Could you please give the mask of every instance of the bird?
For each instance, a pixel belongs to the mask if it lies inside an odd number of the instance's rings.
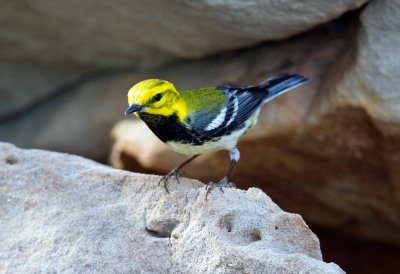
[[[308,79],[298,74],[283,73],[267,79],[255,85],[224,85],[181,91],[177,90],[173,84],[165,80],[157,79],[149,79],[138,82],[128,92],[128,106],[124,115],[133,114],[143,120],[154,134],[167,146],[178,153],[191,157],[173,169],[158,182],[159,186],[162,182],[168,193],[167,183],[174,176],[179,183],[179,177],[183,175],[180,170],[201,154],[222,150],[229,150],[230,164],[224,177],[218,182],[210,182],[206,187],[206,198],[213,189],[218,188],[223,192],[223,187],[235,187],[234,183],[229,180],[230,174],[240,158],[240,153],[236,145],[243,135],[256,125],[261,108],[267,103],[290,90],[306,83]]]

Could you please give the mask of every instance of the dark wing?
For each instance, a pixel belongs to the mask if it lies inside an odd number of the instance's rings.
[[[242,89],[236,89],[236,86],[224,86],[226,92],[228,97],[229,98],[225,116],[222,122],[218,123],[217,127],[211,127],[211,129],[207,131],[207,134],[211,136],[216,137],[224,135],[236,130],[244,126],[244,122],[251,117],[251,115],[262,105],[263,99],[268,96],[268,92],[264,91],[249,91],[245,89],[245,86],[241,86]]]
[[[226,101],[217,107],[206,107],[191,114],[186,121],[190,127],[194,135],[199,137],[203,136],[207,136],[211,138],[220,137],[244,126],[244,122],[256,111],[258,107],[262,105],[263,100],[269,93],[265,91],[248,91],[244,89],[240,91],[236,89],[233,89],[225,85],[223,88],[217,87],[225,93]]]
[[[250,118],[252,114],[260,108],[264,104],[289,90],[290,90],[308,81],[301,75],[284,73],[268,79],[256,85],[225,85],[216,87],[216,89],[224,91],[228,99],[226,107],[223,107],[214,113],[206,113],[207,119],[195,119],[203,121],[202,125],[195,126],[194,129],[199,135],[206,135],[212,137],[220,137],[243,127],[246,120]]]

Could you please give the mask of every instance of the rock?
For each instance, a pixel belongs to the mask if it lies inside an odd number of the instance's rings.
[[[70,152],[86,156],[103,162],[107,157],[109,146],[109,133],[113,124],[122,117],[126,102],[125,91],[131,84],[132,79],[131,74],[119,74],[121,75],[91,79],[84,81],[49,100],[28,111],[24,114],[4,121],[0,125],[0,139],[13,142],[24,147],[36,147]]]
[[[344,273],[336,264],[323,262],[317,237],[310,230],[299,215],[282,211],[268,196],[258,189],[253,188],[246,191],[233,189],[228,189],[223,193],[215,190],[205,201],[205,190],[199,182],[185,179],[179,184],[173,183],[169,185],[172,194],[167,194],[163,187],[158,187],[156,183],[159,177],[116,170],[76,156],[36,150],[23,150],[6,143],[0,143],[0,244],[1,271],[7,273],[46,272],[118,272],[125,273],[139,271],[147,273],[235,273],[239,272],[256,273]]]
[[[313,150],[315,157],[329,161],[331,172],[326,172],[328,185],[336,185],[340,201],[335,210],[349,212],[348,216],[344,215],[336,225],[353,224],[347,230],[356,231],[366,237],[400,245],[400,213],[398,209],[400,205],[400,126],[400,96],[397,91],[400,84],[400,48],[396,45],[400,44],[399,29],[400,3],[396,1],[381,1],[371,3],[362,13],[358,32],[348,44],[342,58],[332,67],[323,87],[326,91],[315,101],[315,107],[309,112],[313,137],[308,134],[298,142],[308,139],[308,145],[302,144]],[[344,198],[340,193],[346,193],[348,197]],[[353,209],[355,201],[358,209]]]
[[[81,1],[75,0],[65,3],[61,1],[28,1],[9,1],[3,5],[1,11],[0,51],[2,56],[12,60],[55,66],[110,68],[137,65],[153,65],[163,61],[178,58],[197,58],[207,55],[254,45],[263,41],[283,39],[310,29],[322,23],[330,21],[346,12],[360,7],[368,0],[344,0],[332,2],[315,0],[304,3],[294,3],[288,0],[282,1],[212,1],[206,0],[176,1],[131,1],[123,0],[99,3],[94,0]]]
[[[83,72],[74,70],[62,69],[55,69],[42,67],[29,64],[25,64],[15,63],[4,60],[0,60],[0,79],[1,85],[0,94],[1,98],[0,103],[0,122],[22,114],[32,108],[44,101],[55,96],[72,83],[76,81],[82,76]]]
[[[301,118],[307,114],[308,106],[311,102],[321,75],[331,63],[344,40],[342,31],[335,31],[323,28],[308,34],[294,38],[284,42],[268,44],[228,55],[220,55],[197,61],[183,62],[145,71],[132,70],[123,72],[107,73],[85,79],[67,89],[56,97],[41,104],[17,117],[0,122],[0,140],[7,141],[26,148],[38,148],[73,153],[103,162],[107,160],[111,143],[109,134],[114,124],[119,120],[124,117],[123,113],[127,106],[126,97],[127,91],[134,83],[147,78],[158,78],[170,80],[181,90],[209,86],[214,86],[225,83],[255,83],[281,71],[292,71],[301,72],[314,80],[307,88],[279,99],[279,107],[271,106],[270,114],[265,116],[265,128],[255,130],[252,134],[260,133],[262,135],[264,130],[286,130],[290,128],[295,128],[300,124]]]
[[[385,136],[399,134],[400,109],[398,107],[400,97],[396,90],[400,83],[400,73],[397,69],[400,63],[398,42],[400,44],[400,38],[397,34],[400,27],[400,23],[397,19],[400,13],[400,3],[393,1],[372,2],[363,12],[358,32],[350,42],[347,51],[343,53],[344,58],[332,68],[332,72],[325,86],[327,90],[320,98],[321,108],[316,108],[312,115],[325,115],[328,109],[353,108],[364,112],[373,122],[379,131]]]
[[[366,113],[374,122],[378,130],[386,136],[400,134],[400,107],[399,109],[400,96],[397,90],[400,84],[400,72],[398,69],[400,66],[400,48],[396,46],[400,43],[399,31],[400,27],[400,21],[396,19],[400,16],[400,2],[384,0],[384,1],[371,3],[363,12],[361,16],[361,24],[355,50],[357,51],[351,67],[346,74],[341,75],[334,94],[331,99],[338,109],[345,100],[347,106],[351,104],[356,108],[362,108]]]
[[[399,73],[400,39],[398,35],[400,6],[396,1],[377,1],[368,6],[362,14],[360,24],[349,30],[350,39],[342,38],[346,43],[320,47],[315,55],[303,54],[308,57],[290,69],[313,79],[310,84],[270,103],[264,108],[256,128],[248,133],[239,144],[241,159],[233,173],[232,180],[242,188],[258,186],[265,191],[286,210],[299,213],[312,223],[350,234],[354,237],[400,245],[400,170],[400,115],[398,86],[400,77]],[[114,166],[125,168],[131,163],[162,174],[171,169],[182,158],[160,146],[154,135],[147,135],[146,140],[133,132],[144,131],[144,126],[124,123],[116,125],[113,133],[115,144],[111,161]],[[185,169],[187,176],[205,181],[218,180],[225,174],[228,164],[228,156],[224,151],[200,156],[193,165]],[[325,60],[325,66],[319,67],[320,60]],[[157,149],[151,147],[157,143]]]

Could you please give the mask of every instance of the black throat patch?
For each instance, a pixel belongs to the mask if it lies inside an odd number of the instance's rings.
[[[184,144],[201,145],[208,141],[217,139],[210,136],[200,135],[191,129],[191,127],[181,123],[178,118],[175,114],[167,117],[160,115],[155,115],[142,112],[139,116],[159,139],[164,142],[172,141],[182,143]]]

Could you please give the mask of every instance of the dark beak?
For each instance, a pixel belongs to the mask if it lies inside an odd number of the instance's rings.
[[[126,108],[125,115],[130,114],[135,112],[139,112],[143,110],[145,107],[141,105],[134,104],[130,105],[127,109]]]

